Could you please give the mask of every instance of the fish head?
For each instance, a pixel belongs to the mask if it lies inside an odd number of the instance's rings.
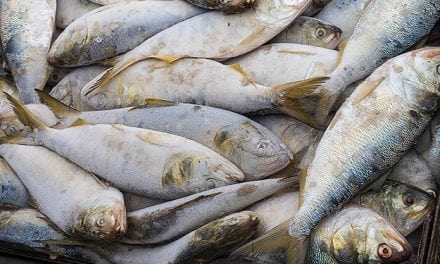
[[[67,105],[72,105],[73,101],[73,92],[71,87],[72,87],[69,80],[63,80],[60,82],[51,90],[50,95],[60,101]]]
[[[333,25],[321,20],[313,18],[305,18],[301,17],[294,21],[296,23],[300,23],[302,28],[302,35],[306,37],[306,42],[310,45],[326,48],[332,49],[336,47],[340,43],[342,36],[342,30],[339,28]]]
[[[81,99],[83,103],[92,108],[97,110],[101,110],[119,108],[121,107],[121,103],[122,101],[120,96],[115,94],[113,90],[114,89],[106,89],[100,87],[96,89],[91,93],[85,96],[81,96]]]
[[[398,89],[401,96],[405,98],[413,107],[422,112],[433,112],[439,107],[440,89],[440,47],[429,47],[416,50],[395,59],[392,64],[392,69],[389,75],[393,87]]]
[[[172,190],[188,193],[197,193],[206,190],[224,186],[232,184],[244,178],[243,174],[237,167],[227,160],[219,155],[217,156],[212,156],[201,151],[199,154],[176,153],[171,155],[164,170],[162,180],[162,185],[165,189]]]
[[[393,181],[387,181],[383,187],[378,190],[369,192],[361,196],[362,205],[367,207],[373,210],[389,221],[401,234],[405,235],[409,234],[422,224],[429,214],[434,209],[435,201],[433,196],[417,188],[401,183]]]
[[[124,234],[125,234],[127,226],[126,213],[125,205],[119,202],[110,206],[99,206],[83,211],[80,215],[78,223],[75,226],[74,233],[89,240],[100,241],[111,241]]]
[[[331,243],[329,246],[333,256],[342,263],[366,263],[370,264],[377,263],[399,263],[409,258],[412,253],[412,248],[406,240],[392,225],[379,215],[369,209],[356,206],[350,206],[343,209],[344,212],[333,215],[327,221],[331,221],[335,224],[327,225],[324,232],[331,232],[330,239]]]
[[[238,166],[246,175],[250,175],[254,178],[261,178],[272,174],[287,166],[292,158],[292,155],[285,145],[278,138],[268,131],[256,124],[247,121],[243,123],[228,125],[218,130],[213,141],[213,149]]]

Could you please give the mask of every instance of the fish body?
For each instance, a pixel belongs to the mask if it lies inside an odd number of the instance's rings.
[[[124,199],[124,203],[126,207],[127,212],[130,212],[142,209],[162,203],[166,202],[167,201],[153,199],[125,192],[124,194],[123,192]]]
[[[227,61],[226,64],[238,64],[250,79],[261,85],[267,86],[271,86],[307,79],[313,77],[325,76],[331,73],[335,67],[338,55],[337,51],[316,47],[290,43],[273,43],[258,48],[244,55]]]
[[[392,170],[391,174],[389,175],[388,179],[404,183],[409,185],[414,186],[426,192],[436,196],[437,192],[437,188],[434,176],[433,177],[430,169],[423,157],[414,150],[407,153],[396,165]]]
[[[89,1],[81,0],[57,0],[56,20],[55,21],[57,27],[63,29],[65,28],[75,20],[80,17],[89,12],[100,7],[100,5],[95,4]]]
[[[126,52],[134,48],[150,37],[163,30],[173,25],[191,17],[204,13],[205,11],[183,1],[135,1],[131,2],[125,2],[115,5],[102,7],[88,13],[72,22],[60,35],[51,46],[48,59],[52,65],[60,67],[72,67],[92,64],[96,62],[104,60]]]
[[[211,10],[222,10],[223,13],[228,14],[233,14],[240,13],[248,9],[253,7],[257,1],[255,0],[237,0],[233,1],[227,0],[186,0],[188,2],[201,8]]]
[[[128,213],[128,220],[130,228],[128,232],[122,239],[125,243],[138,244],[153,244],[168,241],[185,234],[209,222],[226,215],[243,209],[247,206],[290,186],[297,181],[293,178],[287,179],[270,179],[237,184],[218,188],[210,190],[175,200],[149,207],[136,211]]]
[[[98,124],[98,125],[81,124],[60,130],[49,128],[34,116],[19,102],[14,98],[8,95],[9,99],[14,106],[14,110],[21,122],[34,128],[34,133],[29,135],[33,140],[33,144],[41,145],[56,152],[72,161],[83,168],[101,177],[123,191],[158,199],[173,199],[212,188],[228,185],[244,178],[243,173],[234,165],[223,157],[203,145],[181,137],[166,133],[150,130],[119,125]]]
[[[28,207],[30,198],[26,188],[16,174],[5,161],[6,160],[0,159],[0,206],[5,207],[16,207],[21,208]]]
[[[47,56],[55,26],[56,0],[45,1],[35,0],[24,1],[14,0],[5,0],[0,2],[0,21],[1,43],[4,57],[11,70],[22,100],[26,103],[34,103],[38,102],[38,97],[34,89],[42,90],[44,87],[49,76],[49,65],[47,61]]]
[[[172,104],[164,102],[148,107],[115,109],[111,110],[78,112],[66,107],[46,96],[42,98],[60,118],[56,128],[65,128],[70,126],[79,118],[90,124],[121,124],[133,127],[145,128],[181,136],[195,141],[215,151],[225,157],[242,170],[247,180],[252,180],[264,178],[284,168],[289,162],[291,155],[286,146],[274,134],[264,127],[243,116],[225,110],[204,106],[188,104]],[[36,115],[40,118],[45,116]]]
[[[348,39],[352,34],[358,22],[366,7],[372,0],[334,0],[325,6],[315,17],[333,24],[342,30],[342,39]]]
[[[307,251],[306,259],[305,263],[310,264],[366,263],[399,263],[409,258],[412,252],[411,246],[397,230],[383,218],[369,209],[356,206],[350,206],[339,211],[335,214],[325,219],[313,232]]]
[[[432,175],[436,181],[437,184],[440,184],[440,114],[436,114],[436,115],[431,124],[430,129],[431,139],[431,143],[429,147],[421,154],[430,169]]]
[[[314,16],[323,8],[330,2],[333,0],[313,0],[311,3],[304,12],[303,15],[312,17],[313,16]]]
[[[100,257],[96,253],[81,247],[56,245],[52,244],[46,244],[45,241],[64,241],[68,239],[62,232],[52,226],[46,217],[35,209],[20,209],[18,210],[2,210],[0,213],[0,241],[8,243],[12,246],[45,253],[49,255],[51,259],[59,257],[65,257],[91,263],[107,263],[109,262]]]
[[[43,147],[35,146],[16,145],[2,144],[0,148],[0,153],[21,179],[35,202],[37,208],[54,222],[60,228],[68,234],[87,239],[109,241],[126,232],[126,214],[122,194],[114,188],[106,186],[99,182],[88,172],[61,157],[57,154]]]
[[[274,43],[293,43],[305,45],[310,45],[324,48],[333,49],[338,45],[341,39],[342,32],[339,28],[334,25],[323,20],[318,19],[310,17],[301,16],[297,18],[294,22],[269,42]]]
[[[351,36],[341,48],[339,62],[337,66],[329,76],[329,79],[324,86],[320,87],[316,92],[321,95],[315,114],[315,119],[319,122],[325,122],[328,114],[337,98],[348,85],[368,75],[387,60],[405,51],[422,37],[429,33],[440,15],[440,2],[436,0],[413,1],[411,0],[402,1],[398,0],[390,1],[372,0],[363,13]],[[372,30],[372,25],[378,25],[377,29]]]
[[[114,263],[118,263],[123,264],[128,263],[132,264],[177,263],[194,263],[195,259],[199,263],[206,263],[224,254],[227,254],[236,247],[245,242],[256,232],[258,221],[258,216],[254,213],[247,210],[242,212],[233,214],[214,221],[207,224],[168,244],[155,247],[138,246],[132,245],[116,244],[109,246],[94,247],[94,250]]]
[[[305,10],[312,0],[286,0],[282,1],[270,0],[257,1],[253,9],[233,16],[225,16],[218,12],[209,12],[193,17],[162,31],[144,42],[137,47],[121,56],[113,67],[102,73],[85,86],[85,90],[101,86],[129,66],[137,62],[153,56],[168,57],[188,57],[207,58],[219,60],[225,60],[243,54],[256,48],[268,41],[280,32]]]
[[[295,238],[302,240],[308,236],[313,228],[326,216],[334,212],[336,208],[350,200],[353,196],[396,164],[423,131],[435,113],[439,99],[440,74],[437,69],[440,62],[440,48],[426,48],[401,55],[389,61],[379,68],[362,83],[356,89],[339,110],[325,132],[317,147],[314,159],[308,168],[306,174],[304,202],[291,223],[289,232]]]

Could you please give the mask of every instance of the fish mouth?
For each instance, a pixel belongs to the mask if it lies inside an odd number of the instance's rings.
[[[412,253],[412,247],[402,235],[396,231],[395,233],[391,233],[389,232],[386,234],[389,239],[391,239],[399,244],[402,248],[402,250],[400,251],[393,247],[393,253],[391,257],[383,261],[385,262],[382,263],[399,263],[409,259],[411,257]]]
[[[261,164],[256,166],[256,171],[261,172],[257,174],[260,177],[269,176],[285,168],[290,164],[290,160],[289,155],[279,155],[275,157],[275,160],[269,163]]]

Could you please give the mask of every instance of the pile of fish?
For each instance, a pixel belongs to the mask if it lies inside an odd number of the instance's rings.
[[[71,261],[89,263],[272,263],[319,264],[352,263],[412,263],[417,249],[404,238],[418,229],[434,210],[440,179],[440,0],[167,0],[132,1],[112,0],[0,0],[0,33],[3,68],[0,73],[0,248],[39,254],[60,262]]]

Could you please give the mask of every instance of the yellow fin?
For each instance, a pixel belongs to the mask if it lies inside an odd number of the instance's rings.
[[[254,82],[240,66],[239,64],[232,64],[227,67],[229,67],[237,72],[241,75],[250,83],[255,84]]]
[[[338,47],[339,51],[336,63],[336,67],[341,63],[343,54],[344,51],[348,41],[348,39],[346,39],[344,40],[340,43]]]
[[[321,98],[327,96],[317,90],[329,77],[314,77],[312,78],[295,82],[278,85],[272,87],[272,91],[276,108],[282,112],[291,116],[317,129],[321,130],[325,130],[325,124],[317,121],[312,114],[306,112],[301,105],[310,101],[310,105],[313,105],[313,97]]]
[[[144,105],[136,106],[137,107],[132,107],[129,111],[146,108],[157,107],[175,106],[177,104],[175,103],[170,101],[159,99],[146,99]]]
[[[299,174],[299,195],[298,204],[298,208],[302,205],[304,198],[305,194],[304,192],[306,180],[307,179],[308,165],[302,169]]]
[[[84,120],[80,118],[79,118],[77,119],[76,120],[76,121],[72,123],[69,127],[75,127],[84,125],[88,125],[88,123]]]
[[[358,86],[354,91],[352,95],[353,95],[352,103],[353,105],[357,104],[370,94],[385,78],[382,75],[381,77],[373,79],[372,78],[368,78],[359,85]]]
[[[305,51],[301,51],[287,50],[280,50],[276,51],[279,53],[283,53],[294,54],[300,55],[313,56],[318,54],[310,52]]]
[[[139,139],[147,143],[156,145],[160,146],[164,146],[169,147],[170,145],[165,143],[163,139],[162,141],[158,136],[151,133],[141,133],[136,135]]]
[[[146,56],[146,59],[156,59],[169,63],[173,63],[178,60],[182,58],[183,57],[169,56],[152,55],[148,56]]]
[[[47,92],[40,90],[34,90],[36,91],[42,102],[48,106],[52,111],[55,115],[56,117],[60,118],[64,118],[75,115],[79,114],[79,111],[64,104],[48,94]]]
[[[249,242],[236,250],[230,256],[235,259],[241,259],[249,261],[253,263],[267,263],[264,261],[275,260],[273,259],[284,260],[280,263],[299,264],[304,262],[307,244],[308,240],[301,241],[290,236],[288,230],[292,219],[288,219],[276,227],[254,240]]]
[[[48,127],[41,121],[36,117],[18,100],[12,96],[5,92],[3,92],[7,99],[10,103],[12,107],[14,112],[21,123],[22,122],[25,126],[29,126],[34,129],[36,128],[41,129],[47,129]]]

